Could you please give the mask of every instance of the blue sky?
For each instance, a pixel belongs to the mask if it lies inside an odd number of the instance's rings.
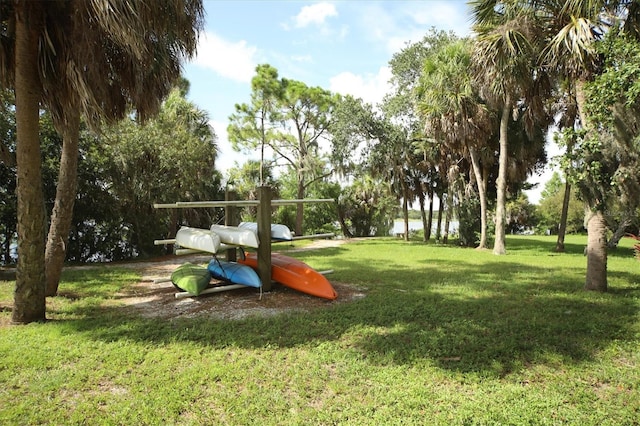
[[[392,56],[408,44],[419,41],[433,27],[440,30],[453,31],[459,36],[470,35],[470,11],[465,0],[441,1],[430,0],[396,1],[332,1],[204,0],[206,15],[205,31],[201,35],[197,56],[185,65],[185,76],[191,83],[189,99],[208,113],[217,135],[220,153],[216,167],[224,171],[233,166],[234,162],[243,163],[248,156],[233,152],[227,140],[226,128],[235,104],[250,101],[250,83],[257,65],[267,63],[275,67],[281,77],[302,81],[309,86],[318,86],[338,93],[354,95],[374,104],[380,101],[388,89],[389,70],[388,63]]]

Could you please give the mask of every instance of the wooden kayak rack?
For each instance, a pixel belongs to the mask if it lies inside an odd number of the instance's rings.
[[[257,190],[258,200],[236,200],[236,195],[234,191],[227,191],[223,201],[197,201],[193,202],[157,203],[152,206],[156,208],[202,208],[225,207],[225,226],[238,226],[236,209],[240,207],[246,207],[250,206],[257,207],[258,246],[257,250],[258,262],[258,271],[263,291],[270,291],[272,286],[271,275],[272,268],[271,255],[271,207],[287,206],[301,204],[335,202],[335,199],[296,199],[288,200],[272,199],[272,190],[270,186],[259,186]],[[294,240],[318,238],[330,238],[335,234],[318,234],[314,235],[293,237]],[[236,261],[236,248],[227,248],[227,260]],[[176,243],[174,239],[154,240],[155,245],[171,244]],[[186,249],[179,254],[190,254],[197,251]]]

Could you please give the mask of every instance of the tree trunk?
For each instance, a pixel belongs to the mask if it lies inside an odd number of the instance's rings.
[[[566,180],[565,186],[565,190],[562,209],[557,241],[555,249],[556,252],[565,252],[564,242],[566,231],[567,220],[569,203],[570,199],[571,187],[570,183]]]
[[[304,235],[303,232],[304,205],[301,203],[296,203],[296,214],[295,231],[295,235],[298,236]],[[297,194],[297,199],[303,199],[305,195],[305,188],[302,175],[298,177]]]
[[[46,319],[44,254],[45,250],[45,211],[42,180],[39,135],[39,115],[40,83],[38,73],[38,34],[40,25],[29,12],[31,8],[28,2],[16,2],[15,59],[15,92],[17,131],[16,160],[17,170],[17,203],[18,257],[12,323],[23,324]]]
[[[454,199],[452,193],[452,188],[450,185],[450,189],[446,196],[443,205],[445,205],[445,222],[443,234],[443,245],[448,243],[449,230],[453,212],[454,209],[453,202]]]
[[[433,214],[433,192],[432,190],[429,194],[429,200],[430,198],[429,205],[429,212],[427,228],[427,236],[426,240],[428,241],[430,239],[432,230]]]
[[[473,170],[475,177],[480,200],[481,212],[481,234],[478,249],[483,249],[487,248],[487,212],[486,193],[480,168],[480,164],[477,152],[476,152],[475,148],[469,147],[469,151],[472,162]]]
[[[625,212],[622,217],[616,229],[611,237],[607,243],[607,248],[612,249],[617,248],[620,240],[626,233],[627,228],[631,226],[634,222],[634,212]]]
[[[507,133],[510,110],[510,99],[508,96],[503,107],[500,125],[500,135],[499,167],[498,176],[496,180],[497,186],[496,218],[495,229],[495,237],[493,253],[497,255],[502,255],[506,253],[505,244],[506,212],[506,182],[508,151],[508,137]]]
[[[338,218],[343,234],[346,238],[353,238],[353,235],[346,224],[345,215],[343,208],[338,204],[337,209],[338,214]]]
[[[68,116],[63,128],[63,143],[59,169],[59,175],[56,190],[56,194],[47,241],[45,255],[46,287],[46,296],[56,296],[66,254],[66,249],[73,217],[73,210],[77,189],[78,150],[80,118],[77,108],[69,108],[66,112]]]
[[[589,210],[586,213],[586,219],[588,236],[587,253],[587,269],[585,289],[594,291],[607,292],[607,227],[603,213],[599,211],[593,212]]]
[[[586,103],[586,94],[584,89],[586,82],[585,80],[576,80],[575,84],[576,104],[581,123],[580,124],[583,129],[586,129],[588,125],[588,119],[587,114],[585,109]]]
[[[603,214],[600,210],[594,211],[587,206],[585,216],[585,221],[587,228],[588,235],[587,250],[587,268],[585,290],[607,292],[607,228],[605,219]],[[575,84],[576,98],[576,102],[581,122],[582,128],[589,130],[589,120],[585,109],[586,101],[586,95],[584,89],[585,81],[581,80],[577,80]]]
[[[403,183],[403,206],[404,232],[404,240],[407,241],[409,240],[409,225],[408,210],[408,206],[407,193],[405,185]]]
[[[442,232],[441,229],[443,213],[444,206],[443,199],[443,194],[439,194],[439,207],[437,221],[436,235],[435,236],[436,241],[440,241]]]
[[[426,213],[425,208],[425,200],[424,191],[420,191],[418,195],[419,196],[419,200],[423,230],[423,241],[426,242],[428,241],[429,237],[427,233],[427,226],[428,226]]]

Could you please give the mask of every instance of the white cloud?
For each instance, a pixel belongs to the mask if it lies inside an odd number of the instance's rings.
[[[225,40],[213,33],[208,32],[200,36],[196,59],[192,60],[194,64],[205,68],[211,69],[222,76],[240,82],[250,82],[255,72],[256,62],[255,58],[257,51],[256,47],[247,45],[247,42],[243,40],[236,42],[232,42]]]
[[[383,3],[369,3],[359,7],[359,28],[366,37],[374,42],[384,46],[389,53],[394,53],[406,47],[406,43],[414,43],[420,41],[429,30],[433,27],[439,30],[449,31],[453,30],[457,35],[462,36],[469,34],[469,24],[468,5],[463,1],[450,1],[393,2]]]
[[[447,31],[452,30],[459,36],[465,36],[470,34],[470,19],[469,10],[470,6],[464,2],[438,1],[433,2],[412,4],[415,8],[408,9],[408,13],[417,24],[425,28],[435,27]]]
[[[330,79],[330,90],[344,95],[349,94],[375,106],[377,104],[382,101],[383,97],[390,91],[391,87],[389,83],[391,76],[391,71],[389,67],[384,66],[379,69],[378,74],[357,75],[350,72],[343,72],[335,76]]]
[[[324,24],[326,18],[338,15],[336,8],[333,4],[326,2],[320,2],[322,3],[317,3],[310,6],[304,6],[299,13],[299,14],[294,17],[295,26],[298,28],[303,28],[312,24],[319,25]]]

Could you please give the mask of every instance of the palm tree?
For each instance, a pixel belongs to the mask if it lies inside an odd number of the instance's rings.
[[[465,40],[460,40],[445,46],[425,61],[417,92],[419,111],[425,121],[425,134],[442,142],[452,150],[461,153],[467,153],[471,160],[481,204],[481,236],[478,248],[486,248],[487,213],[486,192],[480,162],[479,147],[490,138],[492,124],[490,114],[481,101],[473,87],[473,82],[468,71],[471,65],[471,57],[470,44]]]
[[[540,16],[544,18],[543,25],[546,46],[541,56],[544,65],[559,75],[564,76],[569,83],[569,91],[574,93],[580,125],[585,133],[593,135],[594,129],[590,122],[590,118],[585,108],[587,100],[585,86],[599,71],[599,56],[596,50],[596,42],[602,38],[608,29],[623,22],[627,30],[638,31],[638,2],[594,0],[573,0],[565,2],[546,1],[526,2],[536,5]],[[607,258],[606,236],[607,228],[603,211],[605,207],[599,200],[586,196],[587,204],[585,221],[587,225],[588,236],[587,251],[587,268],[585,288],[589,290],[607,291],[607,276],[606,272]]]
[[[197,40],[197,32],[202,25],[203,9],[201,0],[186,0],[162,3],[160,7],[155,2],[118,0],[100,1],[73,0],[65,2],[36,1],[3,3],[0,43],[0,78],[16,90],[17,140],[16,156],[18,180],[18,261],[14,306],[12,318],[13,323],[25,323],[45,319],[45,215],[41,181],[38,125],[39,103],[48,108],[65,139],[60,186],[63,193],[75,195],[77,141],[80,112],[91,123],[98,123],[102,115],[111,120],[125,114],[129,103],[135,104],[142,119],[154,111],[163,95],[167,93],[179,72],[179,61],[184,55],[193,53]],[[54,211],[54,223],[65,221],[73,206],[71,200],[60,200]],[[64,226],[53,225],[62,232],[53,231],[51,246],[61,245],[65,238]]]
[[[569,84],[569,91],[574,93],[581,130],[592,137],[595,130],[590,123],[590,119],[585,107],[587,100],[585,86],[598,71],[600,58],[596,51],[596,44],[611,27],[622,27],[631,34],[638,34],[640,5],[636,2],[621,0],[616,1],[596,0],[571,0],[560,2],[553,0],[513,0],[509,1],[479,0],[473,3],[477,19],[482,22],[499,12],[512,11],[515,16],[519,12],[530,17],[535,16],[535,25],[538,30],[528,33],[531,40],[542,40],[543,47],[538,56],[539,62],[545,70],[566,79]],[[586,289],[591,290],[606,291],[607,287],[606,266],[607,262],[606,241],[606,226],[603,211],[605,206],[600,200],[590,197],[588,189],[583,195],[587,200],[586,219],[588,232]]]
[[[535,73],[536,45],[537,41],[534,15],[531,13],[531,9],[516,5],[517,2],[501,2],[482,0],[470,2],[473,8],[476,37],[474,62],[477,67],[477,76],[483,90],[483,97],[489,100],[500,109],[499,152],[499,170],[497,180],[497,192],[495,238],[493,254],[505,254],[506,199],[508,151],[508,133],[509,121],[516,105],[529,91],[533,84],[535,76],[541,74],[538,69]],[[500,2],[500,7],[495,6]]]

